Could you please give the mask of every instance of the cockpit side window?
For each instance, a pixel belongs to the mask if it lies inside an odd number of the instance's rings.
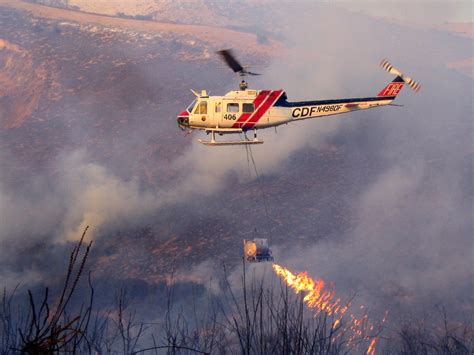
[[[207,101],[203,100],[200,100],[196,106],[194,113],[197,114],[207,114]]]
[[[243,103],[243,112],[246,113],[250,113],[254,112],[254,104],[252,103]]]

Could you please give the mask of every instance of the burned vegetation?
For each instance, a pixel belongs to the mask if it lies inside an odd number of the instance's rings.
[[[108,307],[102,307],[97,301],[91,269],[87,265],[93,242],[85,242],[87,227],[80,239],[73,248],[64,270],[65,274],[63,280],[56,284],[53,291],[48,287],[34,291],[4,290],[0,303],[0,354],[41,354],[80,353],[117,354],[165,353],[170,354],[228,354],[232,353],[251,354],[309,354],[374,353],[377,340],[394,353],[407,354],[433,353],[444,354],[470,354],[473,349],[473,327],[451,324],[442,307],[434,317],[418,322],[407,323],[396,329],[388,329],[382,324],[356,332],[350,331],[353,318],[331,310],[331,306],[321,308],[315,314],[308,305],[306,296],[315,294],[304,291],[294,294],[291,290],[292,286],[273,278],[269,282],[243,262],[237,281],[224,270],[219,283],[221,290],[218,296],[208,293],[204,295],[192,287],[188,290],[192,293],[189,304],[185,305],[176,302],[175,293],[180,286],[171,282],[163,287],[162,298],[155,299],[153,308],[148,311],[149,320],[141,320],[132,305],[126,288],[116,289],[114,300]]]

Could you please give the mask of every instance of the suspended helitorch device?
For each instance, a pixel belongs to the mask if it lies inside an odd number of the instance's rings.
[[[268,244],[268,240],[263,238],[256,238],[248,240],[244,239],[244,247],[243,245],[244,253],[244,257],[246,261],[253,262],[264,262],[268,261],[272,262],[274,259],[272,255],[272,252]]]
[[[244,68],[237,60],[231,50],[227,49],[217,52],[228,66],[241,77],[239,90],[229,92],[223,96],[211,96],[204,90],[199,94],[192,90],[196,97],[186,110],[181,112],[177,117],[178,126],[184,131],[203,130],[212,137],[210,141],[199,139],[200,143],[213,146],[251,144],[260,144],[264,142],[257,138],[257,130],[312,118],[322,117],[383,106],[391,104],[406,83],[417,93],[421,86],[412,79],[404,75],[387,61],[383,60],[380,65],[384,69],[397,77],[387,85],[375,96],[359,98],[350,98],[293,102],[288,101],[286,93],[282,90],[259,90],[249,89],[245,77],[249,75],[259,75]],[[216,141],[216,132],[220,135],[235,133],[244,133],[245,139],[234,141]],[[246,131],[253,131],[253,140],[247,139]]]

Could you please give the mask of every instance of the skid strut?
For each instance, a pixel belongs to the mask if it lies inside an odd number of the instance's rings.
[[[220,134],[229,133],[242,133],[241,129],[238,130],[234,129],[219,129],[217,126],[216,129],[211,130],[207,130],[207,133],[211,133],[211,141],[206,141],[198,138],[199,143],[210,146],[236,145],[241,145],[262,144],[264,141],[259,140],[257,136],[257,129],[255,128],[253,129],[254,133],[253,141],[245,137],[245,140],[235,141],[218,141],[215,136],[216,132]]]

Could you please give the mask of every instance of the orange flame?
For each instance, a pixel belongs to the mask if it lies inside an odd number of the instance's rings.
[[[367,350],[366,354],[369,355],[374,355],[375,353],[375,347],[377,340],[377,338],[376,337],[372,339]]]
[[[334,290],[325,288],[326,284],[324,280],[320,279],[313,279],[305,272],[295,274],[289,270],[277,264],[272,265],[274,272],[283,279],[287,285],[293,289],[297,294],[305,292],[303,300],[307,306],[318,314],[324,312],[330,316],[334,316],[335,319],[332,325],[332,330],[343,326],[343,331],[349,334],[347,345],[352,347],[360,339],[367,340],[371,340],[366,353],[370,355],[375,354],[375,346],[378,338],[366,335],[374,330],[374,326],[370,322],[366,313],[361,317],[357,317],[353,314],[350,314],[349,321],[342,325],[342,319],[349,309],[352,303],[343,304],[340,298],[336,298],[336,294]],[[359,309],[364,310],[364,306],[362,304]]]
[[[307,292],[303,299],[309,308],[315,309],[319,312],[323,311],[330,315],[344,315],[348,309],[348,305],[342,305],[340,299],[335,297],[335,292],[332,290],[324,290],[325,286],[324,280],[320,279],[315,280],[308,276],[306,272],[295,274],[280,265],[272,264],[273,268],[277,275],[283,278],[288,285],[296,291],[296,293]],[[334,327],[335,327],[341,322],[336,320]]]

